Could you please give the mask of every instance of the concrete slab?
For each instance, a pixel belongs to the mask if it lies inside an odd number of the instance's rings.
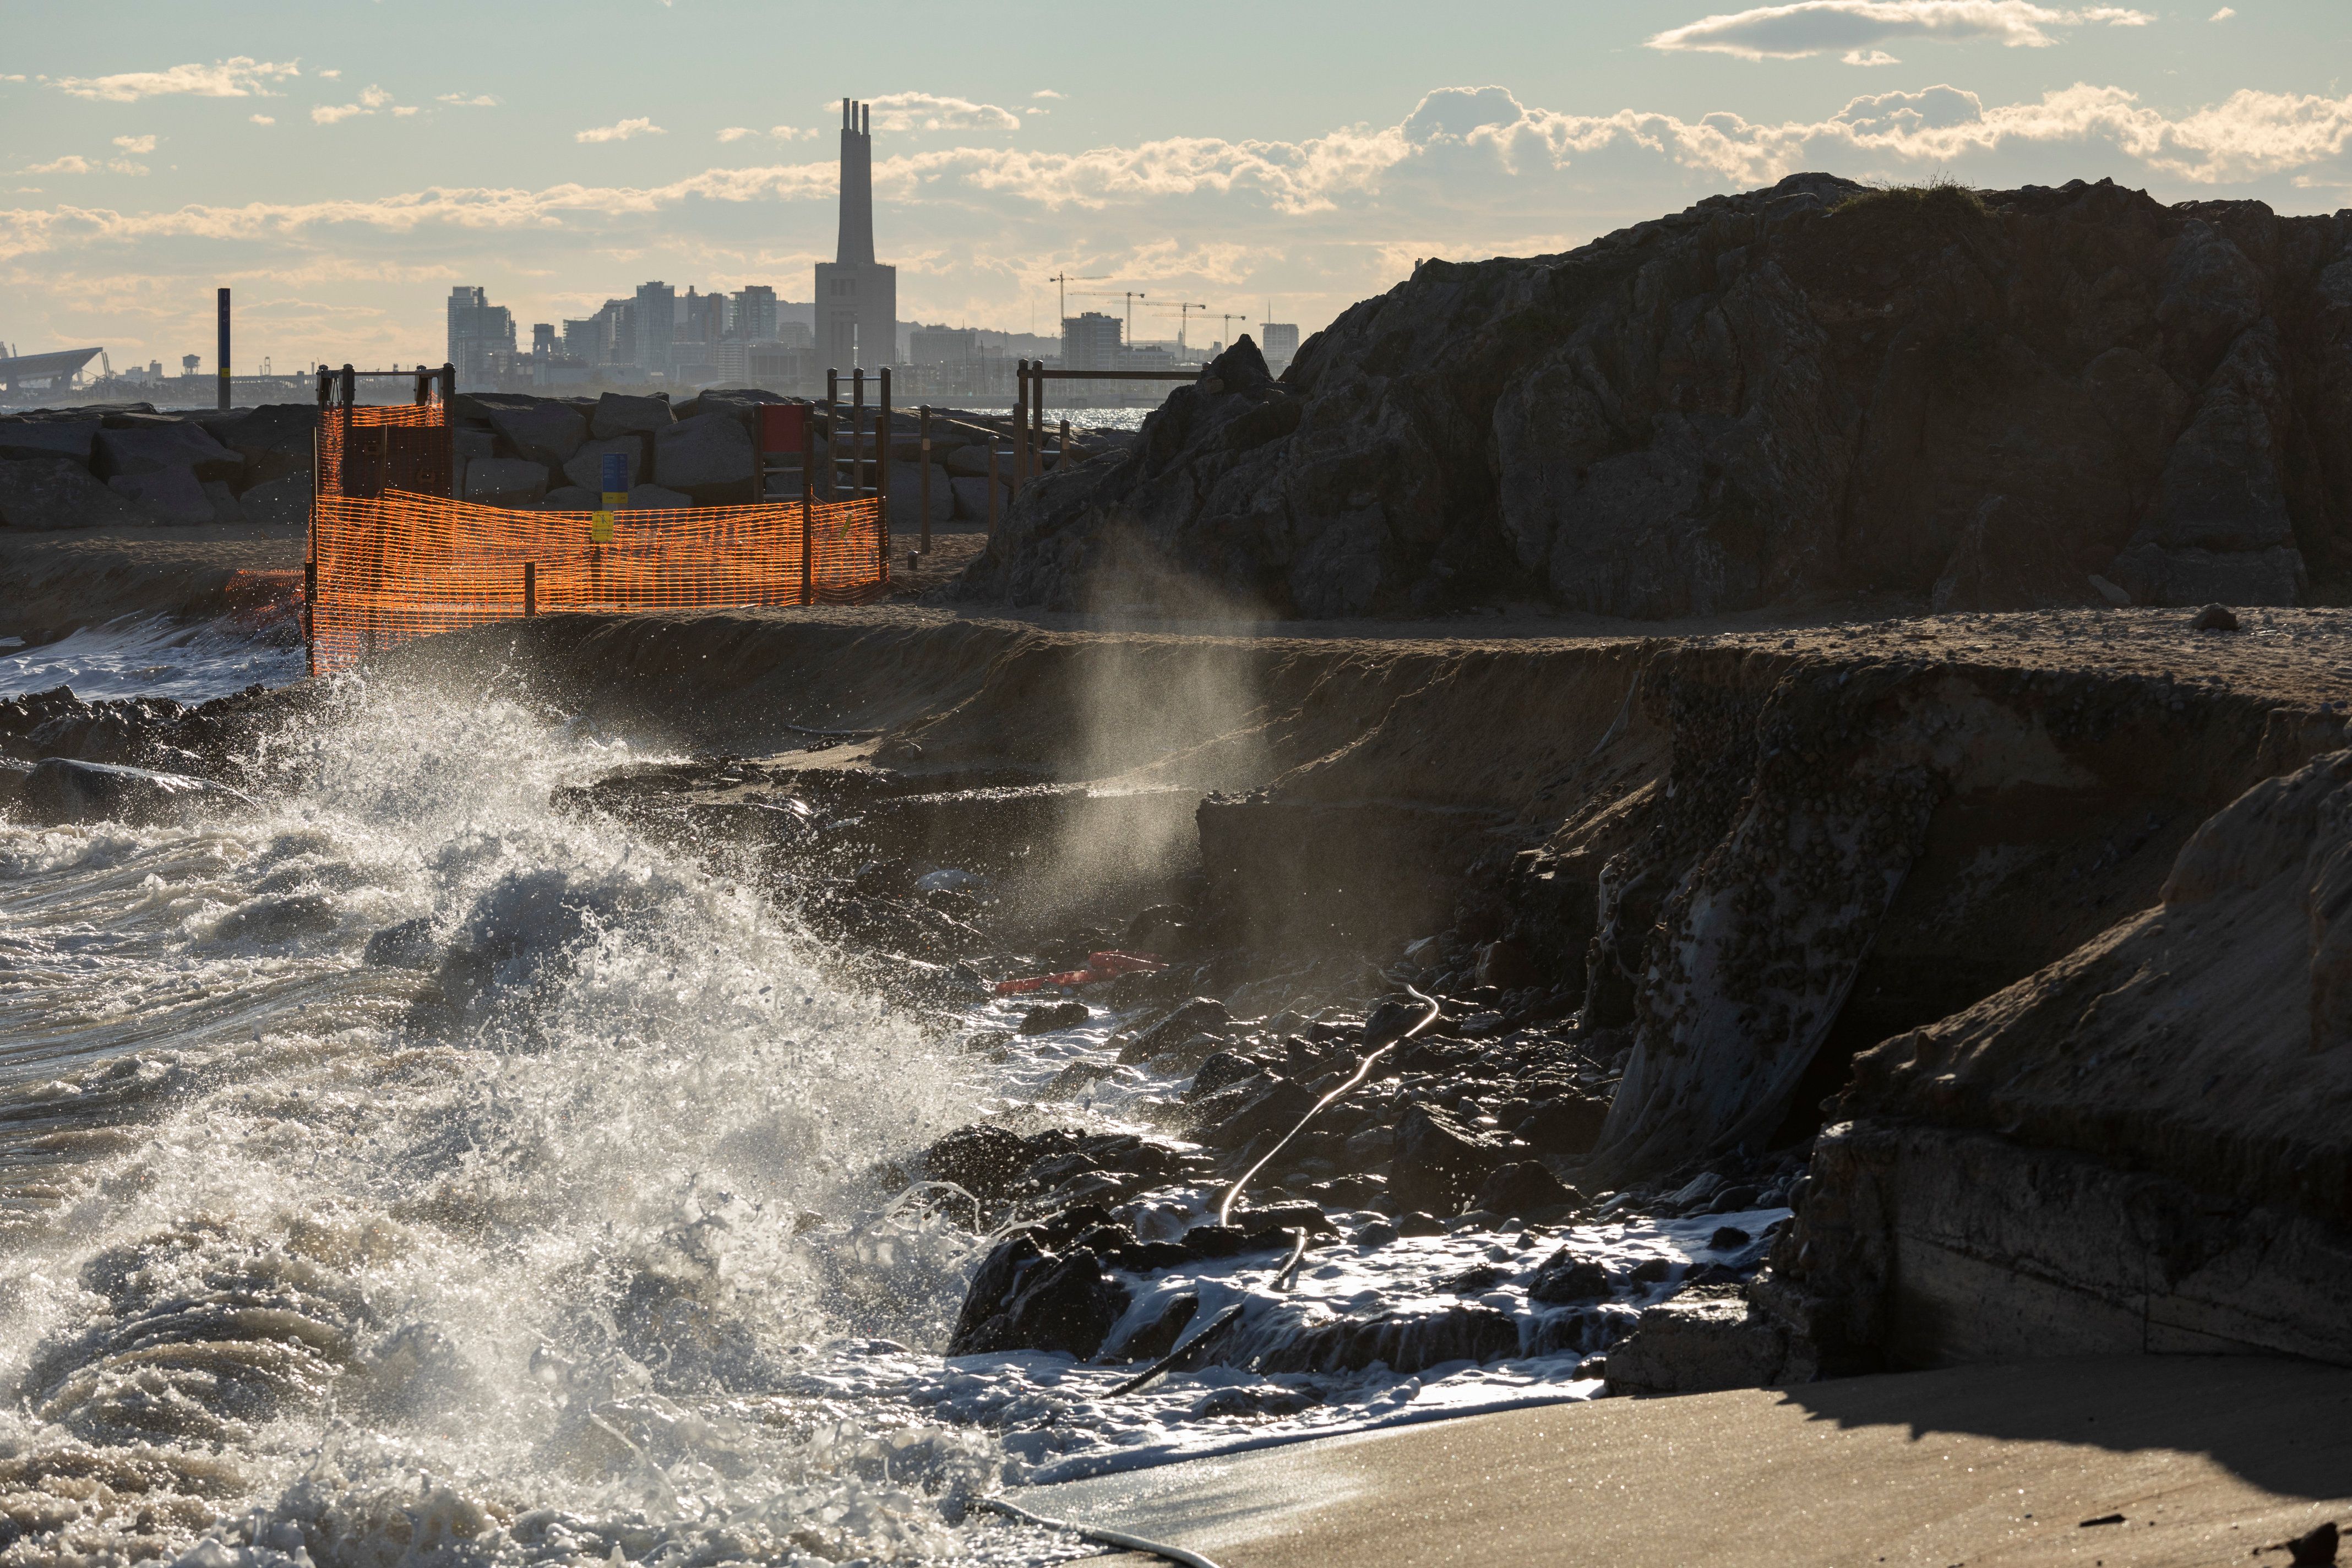
[[[1206,1553],[1224,1568],[1408,1568],[1483,1564],[1885,1564],[1935,1568],[2065,1564],[2101,1568],[2286,1562],[2284,1552],[2252,1555],[2329,1519],[2352,1521],[2352,1371],[2247,1357],[2071,1359],[1854,1379],[1801,1387],[1552,1406],[1287,1447],[1028,1490],[1015,1500],[1042,1514],[1130,1531]]]

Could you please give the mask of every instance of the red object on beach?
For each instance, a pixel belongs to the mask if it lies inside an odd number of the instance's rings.
[[[1053,988],[1074,987],[1109,980],[1125,973],[1155,971],[1166,968],[1164,962],[1151,955],[1100,952],[1088,954],[1088,968],[1055,973],[1004,980],[995,984],[994,994],[1002,996],[1027,994]]]
[[[258,630],[276,619],[299,614],[304,598],[304,574],[299,570],[233,570],[222,591],[231,621],[247,629]]]
[[[802,447],[808,405],[798,404],[760,405],[759,416],[761,453],[797,453]]]

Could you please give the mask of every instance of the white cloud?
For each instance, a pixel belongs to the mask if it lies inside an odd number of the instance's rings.
[[[717,133],[717,140],[723,143],[729,143],[759,134],[751,128],[739,126],[721,129]]]
[[[152,173],[151,167],[125,158],[109,160],[105,166],[110,172],[129,175],[144,175]]]
[[[92,166],[88,160],[79,155],[68,154],[47,163],[29,165],[22,173],[36,174],[85,174],[90,172]]]
[[[1654,36],[1648,46],[1661,50],[1717,52],[1754,60],[1798,58],[1835,51],[1854,65],[1885,63],[1874,46],[1909,40],[1948,42],[1990,41],[2011,47],[2050,47],[2057,42],[2048,28],[2084,26],[2145,26],[2155,19],[2147,13],[2116,6],[2059,9],[2023,0],[1799,0],[1787,4],[1712,16]]]
[[[464,107],[496,107],[499,100],[492,95],[481,94],[471,96],[454,92],[438,96],[436,101]]]
[[[316,106],[310,111],[310,119],[318,124],[333,124],[351,118],[373,112],[355,102],[334,106]]]
[[[158,137],[152,134],[140,136],[118,136],[112,139],[113,144],[129,153],[142,154],[153,153],[158,143]]]
[[[340,79],[343,74],[341,68],[320,70],[318,75],[330,79]]]
[[[1043,89],[1032,93],[1031,98],[1040,100],[1051,99],[1057,100],[1066,98],[1066,94],[1052,89]]]
[[[26,79],[23,73],[14,73],[10,74],[0,74],[0,81],[21,82]]]
[[[263,126],[273,125],[277,122],[274,117],[266,114],[255,113],[248,117],[251,123]]]
[[[913,131],[1007,131],[1017,129],[1020,119],[1001,106],[919,92],[902,92],[877,98],[868,101],[872,126],[878,131],[903,132]]]
[[[1842,58],[1843,63],[1855,66],[1869,67],[1893,65],[1901,63],[1897,58],[1883,50],[1872,49],[1867,51],[1857,49],[1848,51]]]
[[[370,109],[381,108],[391,102],[392,95],[377,85],[372,84],[360,93],[359,101]]]
[[[394,106],[390,112],[396,118],[414,116],[419,112],[418,106]]]
[[[60,78],[52,84],[72,96],[110,101],[133,101],[145,98],[180,94],[208,97],[268,96],[268,84],[299,75],[298,62],[261,62],[241,56],[206,65],[194,63],[179,65],[162,71],[129,72],[94,78]]]
[[[2234,8],[2225,5],[2217,10],[2208,20],[2214,23],[2223,22],[2230,19],[2237,15]]]
[[[589,143],[625,141],[643,134],[665,134],[663,128],[656,126],[646,116],[621,121],[610,126],[583,130],[575,133],[575,142]]]
[[[414,116],[419,112],[418,107],[393,105],[393,95],[377,85],[372,84],[359,94],[357,101],[340,105],[321,106],[311,109],[310,117],[314,123],[333,124],[355,117],[373,115],[378,110],[390,105],[390,113],[396,118]]]

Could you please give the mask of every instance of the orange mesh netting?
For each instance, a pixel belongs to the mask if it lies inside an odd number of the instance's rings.
[[[394,490],[373,500],[321,495],[315,503],[311,534],[319,582],[312,621],[313,664],[320,674],[345,668],[376,651],[415,637],[524,615],[527,563],[536,610],[618,612],[867,602],[887,592],[887,558],[877,500],[813,504],[806,510],[807,563],[803,572],[803,510],[800,502],[616,512],[612,544],[591,543],[591,512],[512,510]]]
[[[311,534],[316,586],[310,604],[313,672],[331,673],[410,638],[542,611],[646,612],[675,609],[867,602],[887,592],[889,570],[879,501],[803,504],[799,501],[615,513],[609,544],[592,541],[592,511],[518,511],[456,500],[453,443],[442,402],[427,404],[323,407],[320,422]]]

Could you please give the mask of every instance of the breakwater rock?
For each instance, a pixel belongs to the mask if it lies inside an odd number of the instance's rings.
[[[1410,280],[1351,308],[1307,343],[1278,382],[1236,362],[1174,392],[1131,447],[1025,489],[993,549],[964,579],[967,595],[1059,608],[1244,611],[1311,616],[1418,612],[1510,597],[1635,618],[1711,614],[1830,595],[1889,592],[1956,612],[2078,605],[2335,602],[2352,573],[2352,216],[2283,218],[2257,202],[2163,204],[2105,182],[1978,194],[1956,187],[1881,191],[1802,174],[1765,190],[1717,198],[1552,257],[1419,264]]]

